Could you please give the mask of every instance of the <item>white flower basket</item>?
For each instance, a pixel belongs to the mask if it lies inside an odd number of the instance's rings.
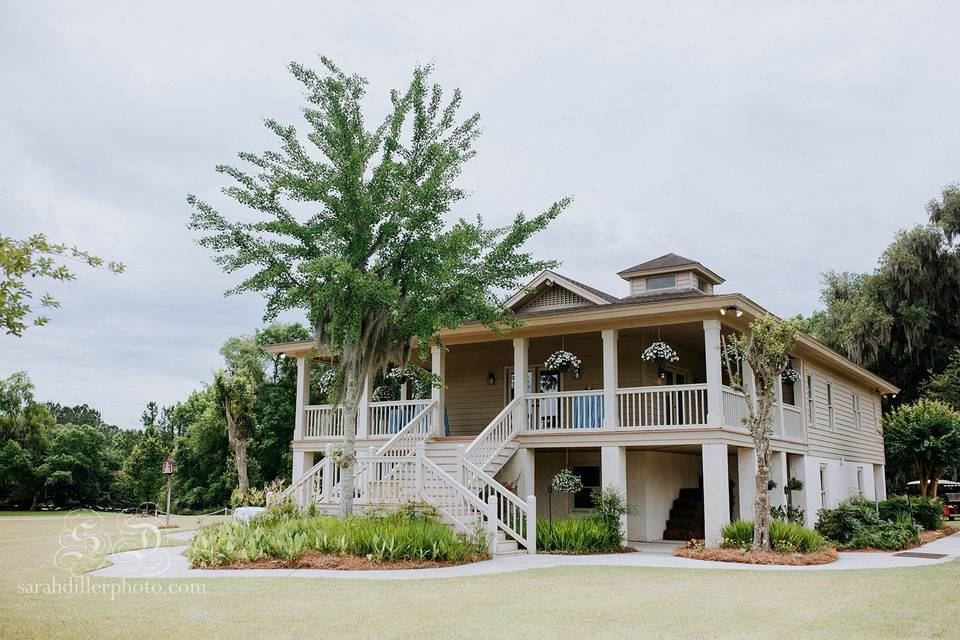
[[[333,368],[329,368],[321,375],[318,381],[318,385],[320,392],[325,394],[331,390],[337,379],[337,369]]]
[[[575,475],[568,469],[563,469],[553,477],[550,488],[552,492],[559,493],[575,493],[583,490],[583,484],[581,478]]]
[[[669,344],[659,340],[652,343],[642,354],[641,358],[645,361],[668,362],[675,362],[680,359],[677,353]]]
[[[782,383],[789,384],[794,384],[801,379],[800,372],[793,368],[786,368],[781,375]]]
[[[375,402],[393,401],[397,399],[394,394],[393,388],[386,386],[380,386],[375,389],[371,395],[371,400]]]
[[[581,367],[581,360],[569,351],[560,350],[555,352],[548,357],[544,364],[544,369],[551,371],[565,372],[572,369],[577,376]]]

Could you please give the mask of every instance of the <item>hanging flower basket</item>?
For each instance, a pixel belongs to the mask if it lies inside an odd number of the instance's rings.
[[[544,368],[549,371],[555,371],[563,373],[573,370],[575,377],[579,377],[581,365],[581,360],[573,354],[565,350],[561,350],[555,352],[548,357],[544,364]]]
[[[371,396],[371,400],[376,402],[391,401],[396,399],[393,388],[389,386],[378,386],[373,392]]]
[[[643,361],[668,362],[675,362],[680,359],[677,353],[669,344],[659,340],[654,342],[643,352],[641,357]]]
[[[783,383],[788,384],[795,384],[800,378],[800,372],[793,368],[787,368],[782,372],[781,377]]]
[[[326,394],[331,390],[337,381],[338,371],[334,368],[329,368],[322,373],[318,381],[318,386],[321,393]]]
[[[394,367],[389,370],[385,377],[391,380],[396,380],[402,383],[412,380],[416,378],[415,374],[411,370]]]
[[[583,484],[581,478],[575,475],[568,469],[563,469],[553,477],[550,487],[552,492],[561,493],[575,493],[583,490]]]

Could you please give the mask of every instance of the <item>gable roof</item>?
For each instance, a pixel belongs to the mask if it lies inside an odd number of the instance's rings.
[[[549,287],[558,285],[583,299],[592,305],[607,305],[619,302],[619,298],[602,291],[566,277],[550,270],[544,270],[523,288],[512,296],[504,303],[506,307],[517,310],[532,300]]]
[[[722,284],[725,280],[699,262],[674,253],[669,253],[620,271],[617,275],[628,280],[639,276],[673,272],[683,267],[688,267],[704,276],[714,284]]]

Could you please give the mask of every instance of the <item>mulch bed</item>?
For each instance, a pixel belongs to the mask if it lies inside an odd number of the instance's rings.
[[[403,561],[379,562],[363,557],[307,552],[300,558],[294,561],[278,559],[264,559],[254,562],[239,562],[226,565],[202,567],[194,567],[204,569],[322,569],[364,571],[362,570],[388,570],[434,568],[454,566],[467,563],[461,563],[430,561]]]
[[[738,549],[711,548],[700,550],[688,549],[681,546],[674,551],[673,556],[701,560],[725,562],[732,562],[761,565],[778,565],[801,566],[826,564],[836,561],[839,557],[837,551],[832,548],[817,553],[782,553],[771,551],[754,551],[744,552]]]

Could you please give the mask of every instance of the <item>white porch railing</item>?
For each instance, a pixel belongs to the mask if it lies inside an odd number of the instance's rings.
[[[496,518],[500,529],[523,546],[531,549],[535,547],[536,537],[536,513],[535,498],[530,502],[524,501],[478,467],[465,459],[461,461],[462,482],[473,495],[477,495],[489,508],[488,518]]]
[[[726,386],[722,387],[724,425],[743,429],[746,428],[743,421],[747,416],[748,412],[746,402],[743,393]]]
[[[369,505],[397,505],[414,499],[416,492],[417,459],[413,456],[386,456],[378,454],[371,455],[359,454],[356,459],[353,495],[355,501]],[[342,479],[332,487],[329,502],[339,502],[343,494]]]
[[[418,443],[425,442],[431,433],[437,404],[435,401],[429,401],[420,408],[401,429],[394,434],[392,438],[377,450],[377,455],[392,456],[406,456],[413,455]]]
[[[601,429],[603,425],[603,390],[591,390],[589,391],[572,391],[531,394],[526,396],[528,428],[535,431],[554,430],[576,430]]]
[[[326,403],[326,405],[311,405],[304,408],[304,420],[303,439],[341,437],[344,433],[344,410],[343,405],[334,406]]]
[[[279,504],[288,500],[293,500],[295,504],[302,506],[323,501],[323,480],[327,464],[326,459],[322,459],[303,474],[278,494],[270,496],[268,505]]]
[[[430,399],[409,400],[380,402],[370,403],[368,411],[368,436],[382,436],[395,434],[406,425],[425,407],[431,403]]]
[[[783,437],[799,440],[803,438],[803,414],[800,408],[792,405],[782,404],[783,414],[783,420],[782,433]]]
[[[514,398],[464,450],[464,458],[479,469],[486,470],[488,465],[518,433],[519,427],[516,412],[523,398]]]
[[[707,424],[707,384],[689,384],[617,389],[618,417],[618,426],[622,428],[653,428],[683,426],[698,426]]]

